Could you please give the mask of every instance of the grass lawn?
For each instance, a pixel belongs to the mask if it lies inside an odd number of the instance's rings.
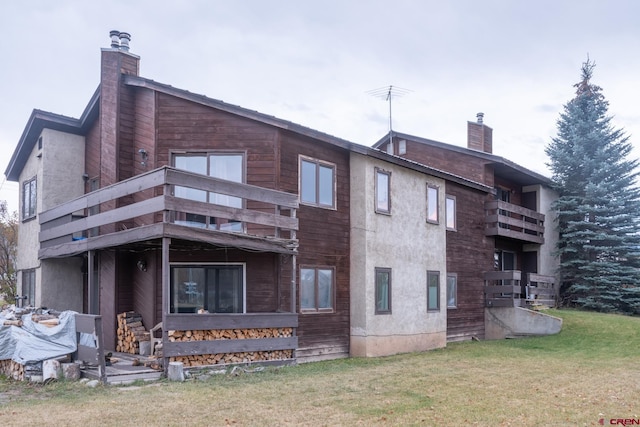
[[[358,358],[306,364],[295,367],[269,368],[262,372],[235,376],[215,375],[204,381],[189,380],[183,383],[158,382],[132,385],[89,388],[78,383],[63,381],[46,385],[36,385],[0,379],[0,426],[18,425],[83,426],[105,425],[168,426],[200,425],[207,426],[269,426],[300,425],[317,426],[386,425],[573,426],[609,424],[610,419],[640,419],[640,318],[566,310],[552,310],[548,313],[564,318],[563,331],[555,336],[450,344],[447,348],[428,352],[369,359]]]

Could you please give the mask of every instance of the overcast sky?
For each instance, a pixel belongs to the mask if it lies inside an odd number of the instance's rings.
[[[640,0],[540,0],[534,1],[480,0],[324,0],[320,1],[214,0],[155,1],[6,0],[0,6],[0,166],[4,172],[33,108],[79,118],[99,82],[100,49],[110,47],[109,31],[113,29],[132,33],[131,52],[141,56],[141,76],[287,120],[360,144],[372,145],[389,131],[389,103],[369,92],[392,85],[403,89],[392,101],[393,130],[457,145],[466,146],[466,121],[476,121],[476,112],[485,112],[484,123],[493,128],[494,152],[534,171],[548,175],[544,148],[556,134],[556,123],[564,105],[573,97],[582,62],[589,56],[596,64],[593,82],[602,87],[616,128],[623,128],[640,154]],[[18,183],[4,182],[0,190],[0,200],[7,200],[12,211],[18,208]]]

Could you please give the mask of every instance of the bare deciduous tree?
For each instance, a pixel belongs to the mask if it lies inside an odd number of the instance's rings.
[[[18,217],[17,212],[10,213],[6,201],[0,201],[0,299],[4,299],[8,302],[14,302],[17,295],[17,282],[16,261],[18,228]]]

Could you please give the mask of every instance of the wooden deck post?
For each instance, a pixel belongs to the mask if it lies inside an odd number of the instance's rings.
[[[166,237],[162,238],[162,324],[167,326],[167,314],[169,313],[170,291],[170,279],[169,256],[169,251],[171,239]],[[165,356],[166,343],[168,342],[168,332],[166,327],[162,327],[162,332],[163,363],[165,374],[167,373],[169,358]]]

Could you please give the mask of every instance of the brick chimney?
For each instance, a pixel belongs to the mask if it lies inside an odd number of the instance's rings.
[[[468,148],[471,149],[481,151],[488,153],[492,153],[492,128],[485,125],[483,121],[484,117],[484,113],[480,112],[477,115],[477,122],[468,122]]]

